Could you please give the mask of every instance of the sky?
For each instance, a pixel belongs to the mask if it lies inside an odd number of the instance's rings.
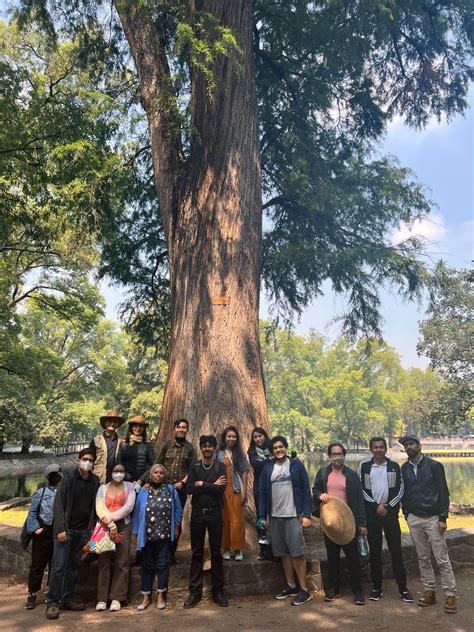
[[[404,226],[391,238],[396,241],[411,234],[423,235],[429,242],[426,254],[429,264],[443,258],[453,268],[465,268],[470,266],[473,258],[474,206],[474,88],[469,93],[470,110],[449,122],[432,120],[423,131],[416,131],[405,126],[402,119],[396,119],[390,124],[380,152],[384,154],[389,153],[397,157],[402,166],[411,168],[419,181],[427,188],[428,197],[435,203],[431,217],[410,227]],[[382,291],[382,313],[384,320],[384,339],[399,352],[403,366],[425,368],[428,364],[428,359],[417,354],[416,347],[419,336],[419,322],[423,320],[426,304],[405,303],[400,297]],[[294,326],[296,334],[306,334],[312,327],[334,340],[340,333],[340,325],[332,323],[336,317],[344,312],[344,300],[333,293],[329,283],[323,286],[324,294],[308,307]],[[101,287],[107,303],[107,318],[117,320],[116,309],[121,299],[121,291],[102,282]],[[267,302],[262,294],[261,305],[261,319],[268,315]]]

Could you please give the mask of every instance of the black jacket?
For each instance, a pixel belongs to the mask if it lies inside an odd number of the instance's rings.
[[[413,465],[408,461],[403,464],[401,470],[404,483],[404,493],[402,501],[402,509],[406,518],[410,512],[418,517],[439,516],[439,521],[446,522],[449,512],[449,491],[445,476],[444,468],[442,464],[424,455],[417,467],[417,475],[415,476]]]
[[[343,474],[346,478],[346,489],[347,503],[353,513],[357,527],[366,527],[364,503],[360,480],[357,473],[344,465],[342,469]],[[324,466],[317,472],[313,488],[313,498],[315,506],[314,514],[319,517],[320,507],[321,503],[319,499],[322,493],[327,493],[327,483],[328,477],[332,470],[332,465]]]
[[[75,482],[78,477],[81,477],[76,466],[74,469],[65,471],[56,493],[53,508],[53,532],[55,536],[63,531],[67,531],[69,524],[69,520],[74,498]],[[92,504],[88,527],[89,532],[92,532],[96,522],[95,503],[95,498],[99,485],[99,478],[92,473],[88,476],[92,477],[94,488],[94,501]]]
[[[260,476],[265,466],[270,460],[269,458],[262,459],[258,454],[254,446],[252,446],[247,452],[250,463],[253,469],[253,490],[254,498],[258,497]]]
[[[155,459],[155,452],[153,442],[127,443],[123,442],[119,455],[119,462],[124,466],[126,474],[126,480],[133,482],[139,480],[145,481],[145,475],[154,463]]]
[[[400,466],[393,460],[386,458],[387,466],[388,499],[386,507],[389,512],[398,514],[401,498],[403,497],[404,487]],[[378,504],[373,499],[370,480],[370,474],[374,458],[362,463],[360,469],[360,474],[363,497],[365,502],[365,508],[367,513],[376,511]]]

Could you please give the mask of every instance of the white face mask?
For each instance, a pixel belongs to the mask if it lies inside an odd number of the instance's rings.
[[[91,471],[93,467],[93,463],[91,461],[85,460],[80,460],[79,465],[80,468],[84,471]]]
[[[119,482],[123,481],[125,477],[125,473],[120,471],[116,472],[113,472],[112,475],[112,479],[117,482]]]

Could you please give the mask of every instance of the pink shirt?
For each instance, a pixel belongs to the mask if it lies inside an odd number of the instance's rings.
[[[346,488],[346,478],[343,474],[341,470],[332,469],[332,470],[328,477],[327,487],[327,491],[328,495],[336,497],[347,503]]]

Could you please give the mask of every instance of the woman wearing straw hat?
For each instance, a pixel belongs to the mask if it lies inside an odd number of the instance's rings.
[[[144,482],[145,474],[154,463],[155,459],[155,452],[153,443],[147,440],[147,424],[143,416],[137,415],[128,421],[128,428],[126,433],[124,442],[121,447],[119,460],[124,465],[126,474],[126,480],[134,483],[137,492],[139,491]]]
[[[328,445],[328,453],[330,464],[320,469],[317,473],[313,489],[313,494],[316,505],[316,514],[320,511],[328,562],[328,584],[325,588],[325,601],[333,601],[340,596],[340,550],[344,550],[350,578],[350,583],[354,596],[354,604],[359,605],[365,605],[365,599],[363,590],[358,548],[358,534],[366,535],[365,512],[360,480],[358,474],[344,465],[346,450],[342,444],[336,442]]]
[[[117,434],[117,429],[125,422],[124,418],[120,416],[116,410],[110,410],[104,415],[100,417],[100,423],[104,431],[92,439],[89,448],[95,452],[96,456],[96,460],[94,464],[94,474],[99,477],[100,484],[110,483],[112,470],[115,464],[119,460],[118,457],[123,439],[119,438]]]

